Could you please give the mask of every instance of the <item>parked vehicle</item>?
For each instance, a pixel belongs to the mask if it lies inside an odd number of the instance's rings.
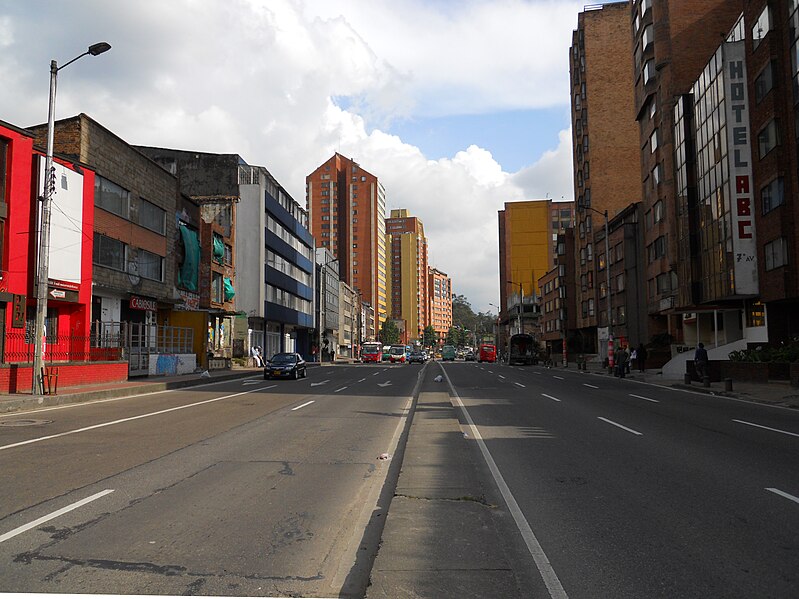
[[[275,354],[271,359],[266,362],[264,369],[264,379],[270,379],[274,377],[299,379],[307,376],[306,362],[299,354],[290,352]]]
[[[456,348],[451,345],[443,345],[441,353],[441,357],[442,361],[454,361],[456,357]]]
[[[363,363],[377,363],[381,361],[382,357],[382,344],[379,342],[364,342],[361,347],[361,359]]]
[[[496,347],[492,344],[481,344],[479,348],[478,357],[478,363],[487,362],[492,363],[496,362]]]
[[[392,363],[406,363],[406,345],[391,345],[389,349],[389,358]]]
[[[509,343],[509,364],[515,364],[530,365],[535,364],[537,355],[534,338],[528,334],[516,334],[511,337]]]
[[[474,361],[476,360],[476,356],[474,351],[470,350],[465,353],[464,358],[465,361]]]

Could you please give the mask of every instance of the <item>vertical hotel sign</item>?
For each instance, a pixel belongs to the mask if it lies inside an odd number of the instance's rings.
[[[759,294],[756,239],[754,215],[754,194],[751,163],[752,153],[746,74],[744,41],[723,43],[724,75],[728,145],[730,167],[731,229],[734,266],[734,283],[736,295],[755,295]]]

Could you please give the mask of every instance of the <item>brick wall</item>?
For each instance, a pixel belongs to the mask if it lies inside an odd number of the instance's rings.
[[[89,384],[122,382],[128,380],[128,362],[94,362],[92,363],[58,365],[58,377],[57,384],[58,388],[71,387]],[[33,368],[29,365],[12,365],[0,365],[0,393],[29,393],[32,386],[31,372]]]

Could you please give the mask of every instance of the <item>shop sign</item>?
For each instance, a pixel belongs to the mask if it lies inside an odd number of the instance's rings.
[[[753,200],[752,177],[752,157],[744,41],[723,44],[725,93],[727,110],[727,135],[731,159],[729,180],[730,188],[732,227],[732,246],[734,257],[734,282],[736,295],[755,295],[759,293]]]
[[[152,299],[148,299],[137,296],[131,296],[130,298],[129,305],[131,309],[147,311],[157,311],[158,305],[157,301]]]

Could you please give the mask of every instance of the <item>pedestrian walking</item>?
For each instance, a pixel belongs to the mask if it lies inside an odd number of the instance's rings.
[[[263,361],[261,355],[261,351],[259,346],[253,346],[251,350],[252,356],[257,367],[263,367]]]
[[[630,357],[627,366],[627,373],[630,374],[631,370],[631,364],[632,366],[633,362],[636,367],[639,363],[637,362],[638,358],[637,350],[638,349],[634,348],[630,351]]]
[[[629,359],[629,354],[623,346],[615,355],[616,365],[616,376],[620,378],[625,378],[625,375],[627,367],[627,363]]]
[[[704,344],[700,342],[696,349],[694,357],[694,366],[700,381],[703,381],[705,376],[708,376],[708,364],[709,360],[707,351],[704,346]]]

